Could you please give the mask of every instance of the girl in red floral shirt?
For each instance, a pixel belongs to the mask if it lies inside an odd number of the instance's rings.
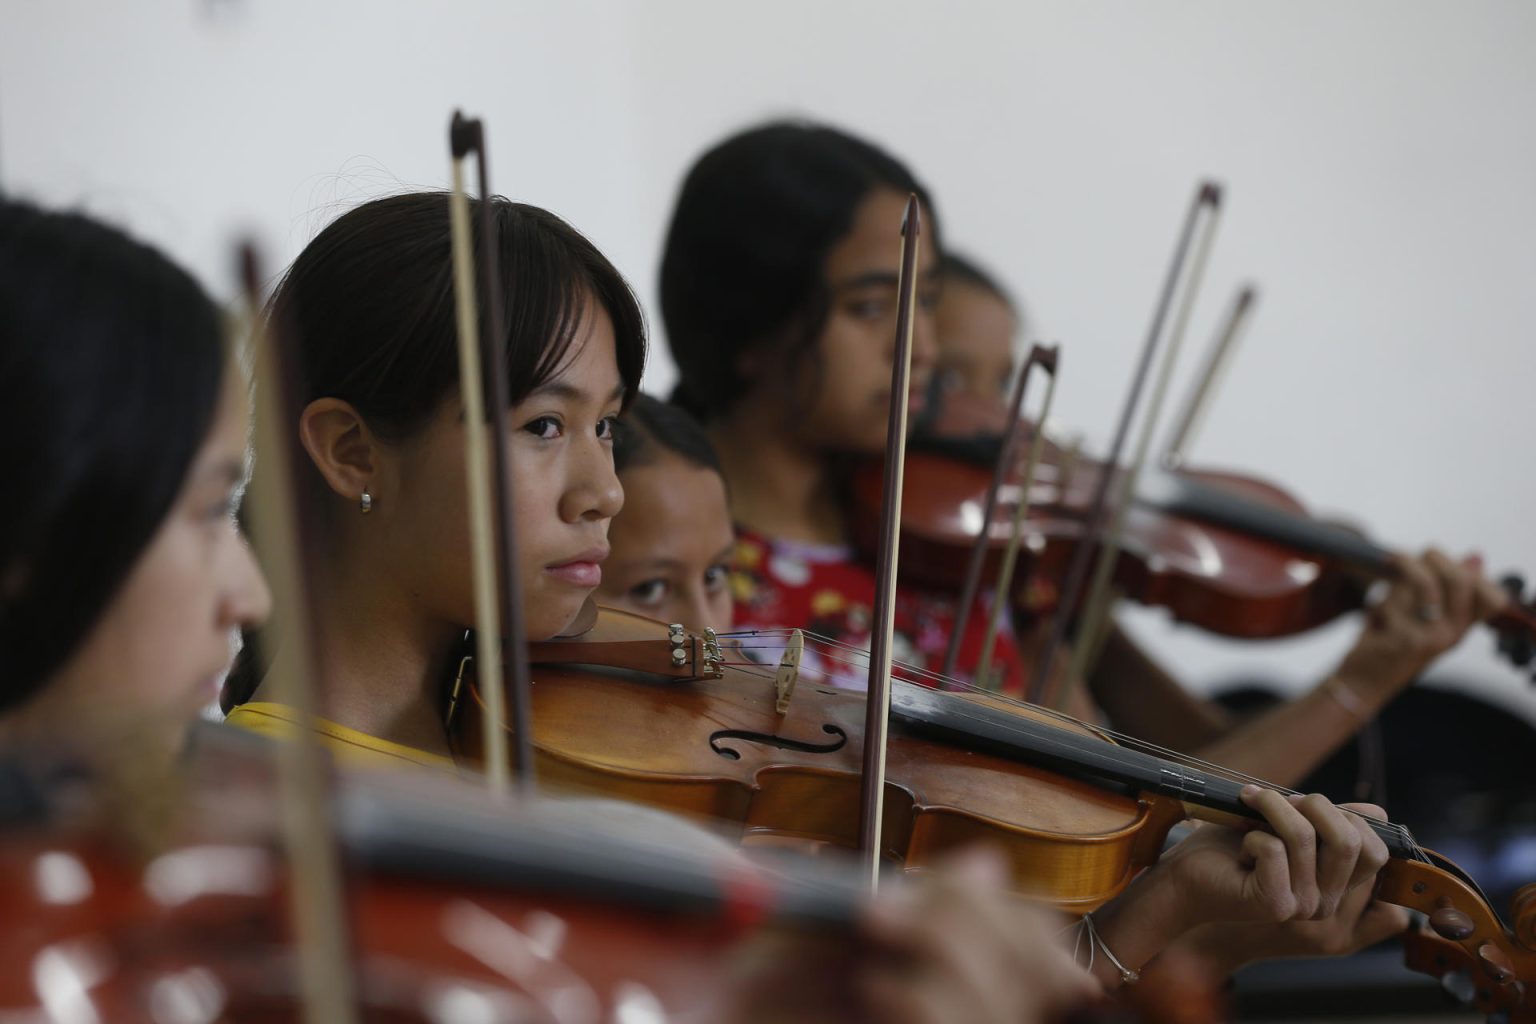
[[[858,648],[867,644],[874,589],[873,572],[854,557],[844,495],[849,460],[882,452],[886,436],[898,298],[899,229],[909,193],[919,196],[925,228],[913,335],[912,392],[924,396],[938,356],[935,322],[943,238],[928,190],[900,162],[874,145],[826,126],[782,121],[744,131],[714,146],[697,161],[685,179],[669,226],[661,268],[660,299],[667,337],[680,377],[673,399],[702,419],[716,448],[739,536],[734,586],[736,628],[802,627]],[[1179,880],[1201,844],[1259,842],[1237,833],[1202,827],[1107,908],[1117,935],[1109,942],[1140,950],[1129,958],[1143,962],[1177,937],[1203,951],[1243,949],[1263,955],[1281,950],[1343,948],[1368,944],[1406,926],[1402,912],[1372,902],[1369,884],[1351,887],[1347,898],[1313,908],[1323,920],[1257,924],[1246,883],[1242,924],[1206,903],[1223,885],[1201,870]],[[936,667],[955,614],[952,599],[906,588],[899,597],[896,657]],[[1333,834],[1322,845],[1337,854],[1347,836],[1331,803],[1317,796],[1287,806]],[[863,667],[827,645],[811,645],[842,684],[861,685]],[[973,673],[989,600],[980,598],[959,664],[961,678]],[[1177,907],[1204,906],[1194,917],[1212,924],[1193,928],[1159,909],[1158,889],[1171,885]],[[1005,688],[1017,692],[1022,680],[1012,635],[1001,637]],[[1315,866],[1294,863],[1290,875],[1310,889]],[[1268,800],[1276,794],[1258,790],[1252,799]]]
[[[924,395],[936,355],[934,324],[940,235],[928,191],[903,165],[876,147],[830,128],[781,122],[743,133],[705,154],[686,180],[670,227],[662,266],[661,301],[668,337],[681,377],[674,399],[704,421],[718,453],[740,539],[733,585],[737,628],[803,627],[857,647],[867,647],[875,580],[872,569],[852,552],[843,494],[847,457],[879,452],[884,444],[895,333],[900,226],[908,194],[919,195],[927,232],[920,262],[912,360],[912,394]],[[936,671],[956,615],[953,597],[904,587],[898,599],[896,658]],[[984,594],[972,611],[957,675],[969,681],[975,669],[991,598]],[[1023,675],[1010,632],[999,638],[996,667],[1005,690],[1019,691]],[[860,672],[850,667],[833,681],[863,686]]]

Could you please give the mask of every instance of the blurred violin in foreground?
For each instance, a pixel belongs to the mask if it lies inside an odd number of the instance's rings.
[[[337,838],[348,873],[345,900],[357,1016],[370,1021],[459,1021],[470,1019],[586,1024],[619,1020],[726,1020],[732,964],[744,940],[766,926],[847,936],[867,892],[834,865],[805,865],[786,875],[716,851],[677,845],[674,836],[631,835],[576,807],[509,805],[457,780],[355,773],[338,778],[333,801]],[[9,826],[0,838],[0,897],[10,923],[0,934],[0,1015],[42,1013],[38,1019],[137,1022],[298,1019],[304,1000],[286,897],[290,874],[278,839],[281,810],[269,744],[224,728],[208,727],[184,771],[169,781],[184,798],[167,818],[163,840],[144,850],[124,842],[116,815],[143,815],[146,806],[106,806],[82,815],[76,801],[35,801],[51,813]]]

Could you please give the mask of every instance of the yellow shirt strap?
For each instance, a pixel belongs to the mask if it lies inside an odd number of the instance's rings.
[[[339,757],[351,763],[380,766],[405,764],[448,771],[458,771],[455,763],[449,758],[379,738],[321,718],[315,718],[313,729],[324,745]],[[227,715],[226,724],[274,738],[290,739],[298,727],[297,717],[292,708],[272,702],[250,702],[236,707]]]

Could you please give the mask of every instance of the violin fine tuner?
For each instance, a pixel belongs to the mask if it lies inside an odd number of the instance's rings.
[[[716,632],[710,628],[703,630],[702,638],[691,635],[681,623],[670,623],[668,627],[668,642],[670,646],[670,660],[673,667],[679,669],[690,667],[696,660],[698,671],[696,678],[718,678],[722,673],[721,668],[723,657]]]

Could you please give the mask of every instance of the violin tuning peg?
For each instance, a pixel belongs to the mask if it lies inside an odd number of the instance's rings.
[[[1456,941],[1467,937],[1475,931],[1475,924],[1468,915],[1451,907],[1443,907],[1434,911],[1428,919],[1433,930],[1444,938]]]
[[[1536,658],[1536,645],[1528,634],[1511,630],[1501,630],[1497,636],[1498,651],[1516,667],[1523,668],[1531,664]]]
[[[1518,629],[1500,629],[1497,634],[1498,652],[1516,666],[1523,668],[1536,660],[1536,642],[1529,633]],[[1499,578],[1499,584],[1509,596],[1513,605],[1523,608],[1536,607],[1536,599],[1528,600],[1526,596],[1526,584],[1523,576],[1517,573],[1508,573]]]
[[[1522,635],[1504,633],[1499,636],[1498,645],[1499,652],[1515,666],[1519,668],[1524,668],[1531,664],[1536,658],[1536,647],[1529,638]]]
[[[1513,965],[1507,954],[1492,943],[1488,942],[1478,947],[1477,959],[1487,977],[1497,983],[1503,984],[1514,979],[1515,973]]]

